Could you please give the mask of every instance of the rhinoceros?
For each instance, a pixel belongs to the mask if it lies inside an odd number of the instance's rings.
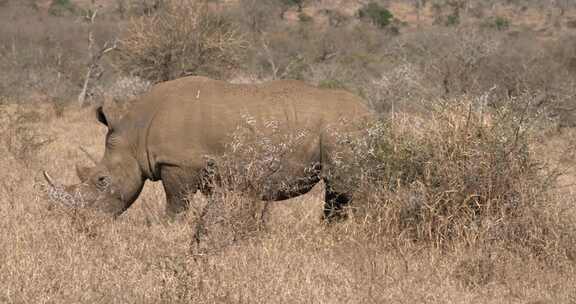
[[[104,156],[93,168],[76,166],[80,184],[64,186],[54,181],[46,171],[44,175],[52,189],[60,189],[67,204],[77,207],[91,207],[117,216],[129,208],[138,197],[146,180],[161,181],[166,195],[166,211],[168,215],[175,215],[187,209],[188,204],[185,198],[187,193],[205,190],[203,178],[214,160],[225,153],[232,133],[249,120],[261,122],[249,124],[250,128],[266,129],[271,127],[262,122],[275,122],[280,130],[304,130],[308,133],[292,153],[286,166],[291,175],[286,180],[298,185],[294,191],[264,187],[255,191],[263,200],[282,200],[306,193],[320,180],[324,180],[326,186],[325,201],[326,215],[337,207],[347,203],[351,198],[351,193],[339,191],[332,181],[333,174],[326,174],[332,167],[330,162],[337,150],[338,141],[334,138],[338,132],[353,132],[358,131],[355,123],[371,117],[372,113],[360,98],[344,90],[322,89],[294,80],[279,80],[258,84],[233,84],[203,77],[191,76],[158,84],[140,98],[123,117],[119,118],[104,107],[96,107],[97,120],[107,127]]]

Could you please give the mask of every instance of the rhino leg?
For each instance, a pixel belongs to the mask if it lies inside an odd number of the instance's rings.
[[[325,184],[326,186],[325,195],[324,218],[330,220],[334,219],[338,219],[344,217],[343,210],[346,205],[352,200],[351,194],[344,192],[337,191],[329,180],[325,178]]]
[[[168,216],[173,218],[177,215],[187,210],[189,206],[189,201],[199,188],[200,183],[199,170],[192,170],[175,167],[165,167],[161,169],[161,176],[162,182],[166,195],[166,212]]]

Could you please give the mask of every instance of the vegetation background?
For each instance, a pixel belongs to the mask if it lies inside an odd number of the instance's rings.
[[[0,183],[0,303],[284,303],[576,303],[576,229],[574,153],[576,74],[576,2],[567,0],[377,0],[0,0]],[[101,156],[105,131],[92,117],[91,106],[104,103],[123,111],[154,83],[188,75],[203,75],[238,83],[253,83],[276,79],[300,79],[324,88],[346,89],[360,95],[382,117],[360,138],[341,138],[351,153],[342,167],[350,172],[344,183],[358,190],[346,220],[322,224],[321,184],[305,197],[272,204],[266,222],[254,216],[260,203],[223,188],[204,214],[198,210],[207,204],[203,197],[191,195],[192,211],[176,223],[164,219],[164,194],[159,184],[148,184],[134,207],[114,221],[84,210],[63,210],[47,197],[40,170],[57,171],[63,183],[76,182],[72,162],[88,162],[79,147]],[[265,170],[263,160],[242,154],[226,156],[229,168],[238,170],[238,161],[251,162],[253,170]],[[200,245],[192,240],[198,226],[205,232]],[[258,181],[258,172],[240,172]],[[259,146],[259,140],[237,144]]]

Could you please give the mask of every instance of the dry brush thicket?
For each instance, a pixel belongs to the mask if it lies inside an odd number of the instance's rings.
[[[359,303],[386,302],[573,303],[576,299],[576,212],[574,208],[573,111],[575,60],[571,32],[550,22],[548,31],[532,31],[516,25],[512,17],[508,28],[487,27],[476,6],[461,14],[460,25],[444,25],[454,12],[445,6],[441,24],[426,25],[433,11],[430,2],[419,14],[420,28],[397,24],[400,33],[380,28],[319,1],[302,1],[300,7],[289,2],[241,0],[225,6],[172,1],[117,1],[125,6],[106,6],[92,26],[85,21],[85,8],[73,1],[56,1],[61,5],[45,15],[27,1],[0,1],[0,180],[0,303]],[[102,155],[105,129],[89,119],[92,110],[68,106],[82,88],[90,28],[100,46],[117,36],[119,49],[102,60],[102,76],[90,83],[90,102],[115,102],[123,107],[156,81],[197,72],[238,82],[297,77],[327,88],[342,88],[360,94],[381,116],[360,134],[338,134],[340,153],[331,160],[340,185],[357,191],[343,218],[322,222],[322,183],[305,196],[285,202],[262,203],[243,194],[263,185],[306,133],[300,129],[291,134],[276,132],[271,121],[265,134],[239,131],[231,136],[228,153],[215,161],[213,199],[190,193],[191,211],[173,223],[164,217],[164,193],[159,184],[148,184],[135,206],[115,221],[89,211],[61,208],[47,198],[40,170],[59,172],[66,185],[75,182],[74,161],[89,163],[80,148]],[[491,17],[500,5],[482,11]],[[572,13],[568,5],[562,15],[569,19]],[[524,11],[540,4],[532,0]],[[401,2],[389,1],[391,9]],[[172,24],[181,26],[168,32]]]
[[[245,42],[241,35],[231,22],[219,14],[210,10],[206,3],[200,2],[172,1],[163,5],[161,11],[150,16],[136,18],[127,26],[125,38],[121,40],[117,60],[127,72],[145,79],[157,82],[169,80],[190,75],[209,75],[222,77],[221,73],[233,69],[239,60],[239,53],[245,46]]]

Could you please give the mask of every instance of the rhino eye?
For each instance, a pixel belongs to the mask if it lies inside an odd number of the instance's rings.
[[[110,177],[106,176],[100,176],[97,178],[96,185],[99,190],[100,190],[104,191],[108,189],[111,183],[110,182]]]

